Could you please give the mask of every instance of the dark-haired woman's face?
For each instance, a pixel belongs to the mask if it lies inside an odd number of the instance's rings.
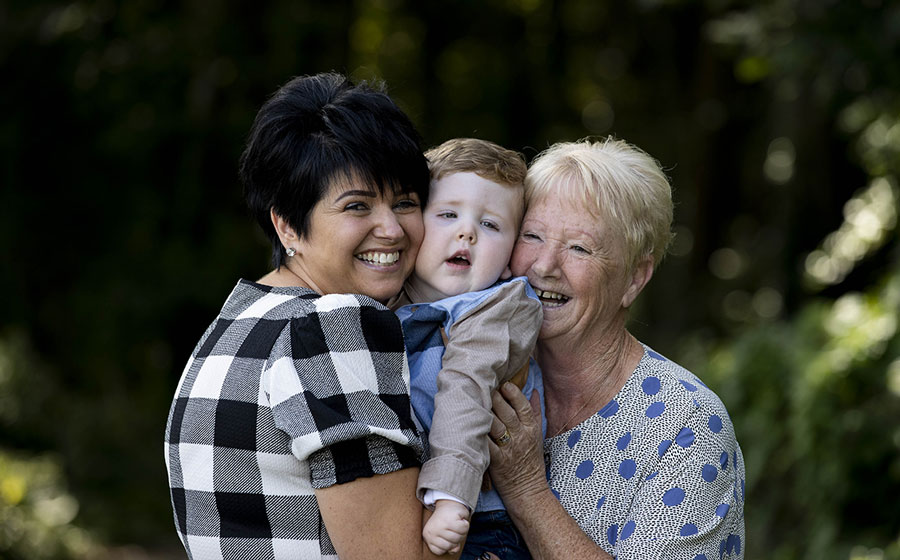
[[[424,232],[421,207],[417,195],[387,192],[382,196],[358,181],[341,181],[333,185],[311,212],[308,233],[298,244],[298,254],[292,259],[303,270],[301,275],[318,293],[356,293],[366,295],[383,302],[397,294],[413,269]]]

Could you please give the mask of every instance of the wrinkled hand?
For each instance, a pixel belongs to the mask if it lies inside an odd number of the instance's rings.
[[[492,396],[492,409],[494,416],[490,431],[489,446],[491,460],[489,470],[493,484],[500,494],[508,507],[513,506],[518,498],[547,489],[541,426],[540,401],[537,392],[533,392],[530,403],[518,388],[510,383],[504,383]],[[510,438],[509,442],[501,446],[497,445],[496,440],[508,430]]]
[[[431,552],[436,555],[441,555],[450,552],[457,552],[464,541],[469,529],[469,509],[461,503],[442,499],[435,502],[435,508],[433,513],[426,523],[423,529],[423,538]]]

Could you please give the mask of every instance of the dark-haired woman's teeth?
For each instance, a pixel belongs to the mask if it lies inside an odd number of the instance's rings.
[[[387,265],[395,263],[399,258],[399,252],[386,253],[374,252],[368,252],[357,255],[357,258],[372,264]]]

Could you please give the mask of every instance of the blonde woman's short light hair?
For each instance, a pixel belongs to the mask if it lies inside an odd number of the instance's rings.
[[[655,264],[659,264],[665,255],[672,238],[673,203],[670,183],[657,160],[639,148],[624,141],[609,137],[602,140],[585,139],[575,142],[564,142],[555,144],[537,156],[530,167],[525,180],[526,207],[548,195],[562,196],[581,201],[592,215],[608,219],[614,229],[624,240],[626,270],[630,272],[641,259],[650,256]]]

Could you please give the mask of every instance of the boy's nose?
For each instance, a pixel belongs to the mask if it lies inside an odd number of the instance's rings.
[[[470,244],[476,243],[477,239],[475,232],[470,228],[464,228],[458,232],[457,237],[458,241],[466,241]]]

